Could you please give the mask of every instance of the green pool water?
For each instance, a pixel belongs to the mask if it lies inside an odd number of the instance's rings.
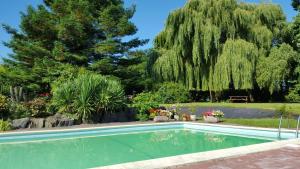
[[[0,144],[0,168],[7,169],[81,169],[136,161],[184,154],[214,150],[253,144],[268,142],[271,141],[260,139],[209,133],[179,129],[168,130],[147,132],[116,135],[67,139],[20,143],[14,144]]]

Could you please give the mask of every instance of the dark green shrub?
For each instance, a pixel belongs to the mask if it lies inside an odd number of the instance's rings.
[[[156,93],[148,92],[144,92],[139,94],[133,98],[133,106],[138,112],[139,113],[147,113],[148,110],[152,108],[156,108],[160,106],[159,105],[158,100],[160,99],[158,95]]]
[[[0,88],[0,96],[1,94],[4,95],[9,95],[10,93],[9,94],[10,90],[10,86],[6,84],[3,84],[2,80],[1,82],[1,76],[0,79],[0,85],[1,83]]]
[[[298,103],[300,102],[300,84],[296,84],[294,88],[289,90],[289,94],[286,96],[286,100],[289,102]]]
[[[148,121],[149,119],[149,115],[145,113],[138,113],[136,116],[137,120],[142,121]]]
[[[0,120],[0,131],[4,131],[11,130],[12,129],[11,124],[7,121]]]
[[[181,84],[169,82],[168,82],[161,84],[156,93],[160,96],[160,99],[161,103],[169,103],[167,104],[174,103],[185,103],[189,101],[190,99],[190,95],[189,91],[186,87]]]
[[[1,119],[6,118],[7,118],[9,111],[9,99],[5,96],[0,94],[0,117]]]
[[[141,121],[145,121],[149,119],[149,111],[150,109],[159,107],[158,100],[160,99],[158,95],[156,93],[148,92],[144,92],[139,94],[133,98],[133,102],[132,107],[137,111],[137,115],[136,118]]]
[[[89,122],[92,118],[96,116],[101,120],[106,114],[116,112],[122,108],[123,108],[125,104],[124,100],[125,98],[123,89],[119,81],[110,79],[100,75],[89,73],[85,73],[72,80],[71,80],[63,84],[58,88],[56,88],[53,92],[52,104],[56,107],[58,111],[62,113],[73,114],[80,120],[81,120],[85,123]]]
[[[10,117],[13,119],[23,118],[25,117],[29,117],[31,116],[31,112],[29,108],[25,103],[21,102],[20,103],[16,102],[11,102],[9,106]]]

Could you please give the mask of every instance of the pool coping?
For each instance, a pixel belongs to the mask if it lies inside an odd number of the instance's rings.
[[[244,146],[229,148],[225,149],[215,150],[204,152],[194,153],[174,156],[154,159],[125,163],[113,165],[98,167],[94,167],[89,169],[134,169],[138,168],[149,169],[156,169],[161,168],[174,167],[189,164],[201,162],[210,160],[221,159],[232,157],[255,153],[278,149],[295,145],[300,145],[300,138],[296,139],[293,139],[277,141]]]

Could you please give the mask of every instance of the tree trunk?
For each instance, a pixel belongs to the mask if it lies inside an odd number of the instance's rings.
[[[209,89],[210,97],[210,101],[212,104],[213,100],[213,95],[211,89]]]

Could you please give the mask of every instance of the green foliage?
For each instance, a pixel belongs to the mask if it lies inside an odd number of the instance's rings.
[[[150,108],[155,108],[159,107],[159,103],[158,101],[160,100],[160,96],[155,93],[149,92],[144,92],[139,94],[133,98],[133,107],[137,110],[139,114],[145,114],[149,113],[148,110],[152,109]]]
[[[47,115],[47,102],[45,98],[36,98],[31,101],[27,103],[27,107],[28,106],[31,113],[31,116],[34,117],[39,117]]]
[[[300,101],[300,84],[298,84],[293,87],[295,88],[290,89],[288,95],[286,96],[286,100],[289,102],[295,103],[299,103]]]
[[[0,120],[0,131],[5,131],[13,129],[12,128],[11,124],[7,121]]]
[[[10,90],[10,92],[11,100],[15,102],[18,102],[25,101],[25,95],[23,91],[23,87],[12,87],[11,85]]]
[[[269,89],[270,93],[272,93],[281,89],[283,82],[287,81],[290,74],[294,71],[295,67],[293,63],[294,62],[296,62],[297,53],[293,50],[291,46],[286,44],[282,44],[280,47],[276,47],[272,48],[268,57],[261,57],[259,63],[258,61],[257,70],[257,81],[258,85],[262,88],[264,87],[268,89]]]
[[[292,0],[292,6],[297,12],[299,9],[300,5],[300,1],[298,0]]]
[[[0,118],[2,119],[7,117],[8,116],[9,108],[9,101],[7,97],[5,96],[0,94]]]
[[[77,73],[70,67],[83,67],[88,69],[92,69],[105,75],[121,75],[110,70],[116,70],[121,62],[125,60],[130,50],[146,43],[148,41],[135,38],[125,42],[123,37],[134,35],[137,31],[136,26],[130,21],[135,11],[135,6],[125,8],[123,0],[95,0],[91,1],[83,0],[78,1],[62,0],[45,0],[43,4],[39,5],[35,8],[29,5],[26,11],[22,13],[20,27],[18,30],[4,24],[3,27],[12,37],[10,41],[5,44],[15,52],[9,57],[4,59],[4,69],[1,68],[0,73],[10,86],[23,86],[26,91],[33,91],[37,94],[51,91],[50,84],[58,77],[66,77],[66,72]],[[113,69],[105,70],[112,67]],[[63,9],[60,5],[63,4]]]
[[[5,95],[9,95],[9,87],[10,89],[9,85],[7,85],[3,83],[2,84],[1,86],[0,84],[0,94]],[[1,81],[1,80],[0,79],[0,81]]]
[[[258,56],[258,50],[255,44],[240,39],[238,40],[227,40],[223,48],[223,52],[219,58],[215,66],[213,86],[212,88],[216,91],[220,91],[228,89],[231,82],[235,89],[252,89],[254,85],[253,81],[255,73],[255,66]]]
[[[54,90],[60,87],[60,85],[68,81],[75,79],[80,74],[82,74],[86,72],[86,69],[82,67],[80,68],[77,67],[70,64],[60,64],[55,70],[51,70],[52,74],[57,77],[53,78],[50,78],[49,81],[50,85],[51,83],[51,89]]]
[[[108,113],[112,113],[119,110],[124,106],[124,92],[122,87],[118,81],[109,79],[103,76],[90,73],[87,73],[80,75],[76,78],[61,85],[60,88],[56,88],[53,92],[52,104],[57,107],[58,111],[62,113],[66,113],[75,114],[77,117],[79,119],[86,123],[96,116],[101,118]]]
[[[146,89],[152,88],[151,87],[152,80],[146,71],[147,65],[149,58],[150,53],[151,55],[151,51],[145,50],[147,51],[138,51],[130,52],[126,58],[124,58],[120,59],[117,65],[115,64],[111,64],[112,60],[111,59],[103,60],[92,65],[91,66],[93,71],[98,71],[102,74],[105,75],[112,75],[118,77],[121,81],[122,85],[124,86],[125,92],[126,94],[130,94],[139,93]]]
[[[32,116],[31,115],[31,111],[28,106],[28,105],[22,102],[18,103],[19,102],[10,102],[9,110],[10,114],[10,118],[15,119],[23,118],[28,117]]]
[[[291,24],[291,28],[292,30],[290,34],[292,35],[292,43],[296,50],[299,51],[300,51],[300,15],[298,12],[298,14],[294,19],[293,23]]]
[[[136,118],[140,121],[145,121],[149,120],[149,116],[150,114],[149,110],[154,108],[158,108],[159,106],[159,100],[161,99],[159,95],[157,93],[151,92],[142,92],[144,93],[140,93],[133,98],[133,100],[132,107],[137,111]]]
[[[6,68],[0,64],[0,94],[4,95],[8,95],[9,93],[9,85],[7,79],[5,79],[5,75],[7,72]]]
[[[184,84],[187,89],[217,92],[227,90],[231,88],[244,90],[253,89],[256,83],[256,78],[257,64],[264,58],[274,58],[277,52],[270,49],[274,46],[279,46],[283,41],[283,35],[287,35],[287,26],[284,14],[280,6],[270,3],[253,4],[247,3],[242,3],[235,0],[189,0],[185,6],[172,12],[167,19],[165,29],[155,38],[155,48],[159,55],[152,64],[152,72],[157,79],[164,81],[174,81]],[[279,89],[260,81],[276,81],[283,76],[281,71],[277,72],[279,77],[272,77],[264,79],[260,70],[259,74],[260,82],[264,87],[271,88],[271,91]],[[283,44],[278,50],[293,55],[294,51]],[[264,65],[271,69],[270,65]],[[288,61],[286,57],[282,59]]]
[[[164,82],[166,83],[161,84],[157,91],[154,93],[160,97],[157,101],[160,101],[160,103],[168,104],[169,103],[185,103],[189,101],[189,92],[186,88],[186,87],[181,84],[169,82]]]
[[[145,113],[138,113],[136,116],[137,120],[142,121],[148,121],[149,119],[149,115]]]

